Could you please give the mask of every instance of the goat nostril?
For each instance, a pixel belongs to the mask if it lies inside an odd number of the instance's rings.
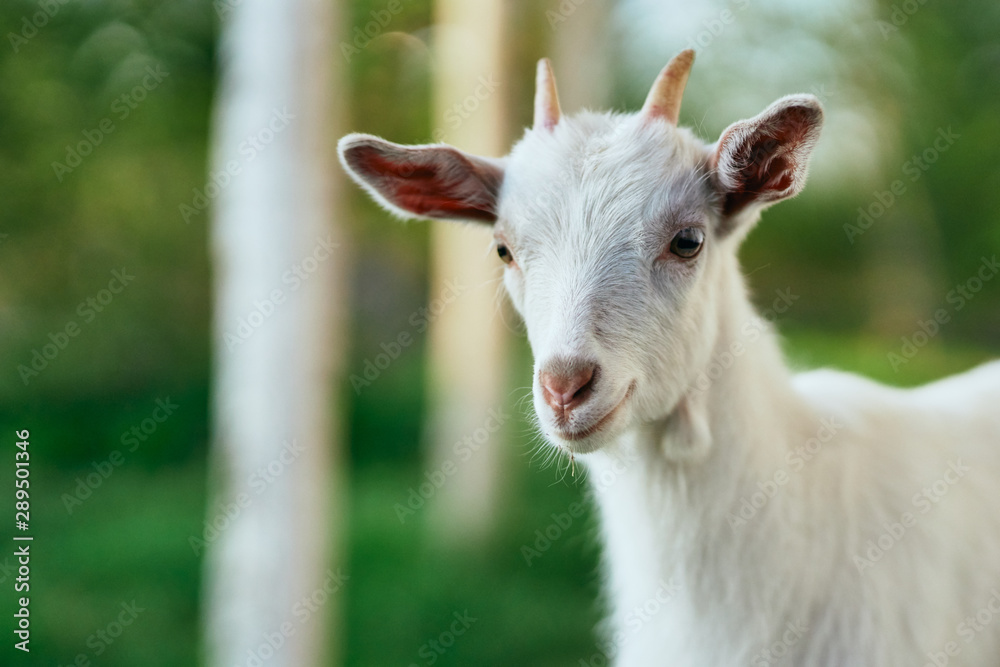
[[[545,402],[554,410],[561,414],[573,409],[587,400],[592,392],[596,377],[596,366],[591,364],[579,364],[567,369],[560,369],[564,372],[555,372],[543,371],[540,375],[540,382]]]
[[[573,393],[573,398],[582,398],[588,392],[589,392],[593,384],[594,373],[592,368],[588,368],[576,379],[582,382],[581,383],[578,389]]]

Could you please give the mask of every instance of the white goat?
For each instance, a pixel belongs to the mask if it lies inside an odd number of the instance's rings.
[[[754,118],[732,124],[712,146],[677,126],[681,96],[695,54],[685,50],[664,68],[639,114],[582,113],[562,119],[548,61],[539,62],[534,125],[503,160],[474,157],[444,145],[403,146],[358,133],[341,139],[340,156],[348,172],[388,210],[404,217],[475,220],[493,225],[509,295],[525,321],[535,359],[534,402],[541,428],[552,445],[587,462],[602,517],[612,614],[610,651],[620,666],[727,667],[732,665],[997,667],[1000,661],[1000,365],[995,363],[921,388],[902,391],[830,369],[795,375],[786,367],[773,330],[753,312],[736,259],[739,245],[766,206],[799,193],[824,115],[818,100],[805,94],[782,98]]]

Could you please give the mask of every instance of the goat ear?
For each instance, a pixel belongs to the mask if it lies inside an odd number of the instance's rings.
[[[503,178],[502,162],[473,156],[446,145],[405,146],[392,143],[371,135],[351,134],[342,138],[338,145],[340,160],[351,177],[388,210],[404,218],[413,218],[471,220],[493,224],[496,220],[498,197]]]
[[[818,138],[823,118],[823,111],[818,99],[810,95],[793,95],[780,99],[754,118],[737,122],[726,129],[718,141],[712,161],[723,200],[723,214],[728,217],[737,214],[751,205],[768,205],[798,194],[805,184],[810,154]]]

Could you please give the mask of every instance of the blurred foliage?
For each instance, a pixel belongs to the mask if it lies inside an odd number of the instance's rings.
[[[186,223],[178,209],[204,187],[218,20],[208,0],[111,0],[63,3],[29,39],[11,40],[40,9],[35,2],[9,0],[0,6],[5,38],[0,54],[0,308],[6,372],[0,373],[0,434],[31,428],[36,547],[33,596],[38,664],[68,664],[88,647],[88,637],[114,619],[120,603],[134,600],[147,609],[95,665],[186,665],[195,663],[201,562],[186,541],[203,526],[210,387],[210,275],[206,212]],[[894,371],[887,360],[948,295],[1000,247],[1000,15],[1000,5],[980,2],[955,5],[927,3],[884,38],[875,24],[865,27],[881,45],[877,62],[852,65],[876,87],[886,80],[884,114],[899,136],[898,154],[882,156],[883,177],[860,188],[818,189],[769,211],[744,248],[743,259],[758,302],[765,308],[777,290],[791,289],[800,299],[777,323],[788,336],[789,356],[800,366],[832,364],[900,384],[914,384],[968,367],[996,353],[1000,336],[1000,281],[987,283],[913,361]],[[455,610],[481,618],[437,664],[531,664],[565,664],[595,652],[597,561],[592,518],[580,519],[538,562],[527,568],[519,550],[581,494],[553,470],[517,475],[502,529],[488,552],[469,558],[439,553],[426,544],[420,515],[402,526],[391,509],[421,480],[420,449],[424,403],[424,335],[416,339],[372,385],[356,392],[344,377],[353,481],[346,598],[349,665],[421,662],[418,649],[443,630]],[[412,328],[409,317],[427,302],[427,224],[396,224],[352,188],[343,221],[356,247],[347,374],[359,373],[385,342]],[[430,0],[410,0],[380,35],[348,58],[347,129],[381,134],[397,142],[427,142],[438,124],[429,105],[433,63],[427,48],[434,26]],[[557,4],[513,0],[506,5],[511,25],[510,137],[530,118],[531,64],[552,36],[544,12]],[[903,163],[931,146],[940,127],[961,135],[888,214],[852,244],[843,229],[902,173]],[[904,268],[930,276],[922,308],[895,319],[881,317],[887,295],[912,289]],[[71,514],[63,499],[116,450],[126,458]],[[176,402],[178,410],[130,453],[122,439],[150,417],[158,399]],[[384,1],[351,0],[338,41],[350,42]],[[136,276],[104,305],[100,301],[116,270]],[[527,424],[517,423],[506,438],[527,455]],[[10,609],[10,566],[0,557],[1,600]],[[510,361],[525,378],[530,367],[523,341]],[[888,22],[899,3],[879,0],[873,13]],[[47,347],[50,355],[36,376],[22,374]],[[9,498],[13,483],[6,463],[0,469],[0,490]],[[52,163],[71,164],[82,143],[93,145],[68,173]],[[150,68],[168,73],[140,94]],[[16,660],[8,641],[0,649],[0,663]],[[616,81],[615,100],[636,86]]]
[[[860,28],[871,42],[875,60],[851,63],[851,53],[842,53],[847,67],[854,67],[869,91],[878,96],[883,123],[899,136],[898,152],[881,156],[883,172],[878,180],[849,190],[816,193],[824,187],[813,182],[800,197],[769,210],[742,249],[747,271],[767,266],[750,280],[762,297],[791,285],[800,297],[791,316],[801,325],[852,334],[866,332],[884,335],[886,348],[899,347],[899,337],[912,335],[920,319],[947,305],[948,291],[974,277],[983,257],[989,258],[1000,252],[1000,165],[994,157],[1000,153],[1000,36],[1000,4],[982,2],[964,3],[960,8],[929,3],[880,0],[874,4],[874,21]],[[935,342],[972,342],[996,347],[1000,337],[1000,288],[991,281],[951,321]],[[895,180],[902,180],[907,190],[860,236],[851,239],[844,226],[858,224],[859,208],[868,209]],[[923,308],[880,326],[894,305],[892,295],[908,293],[915,273],[931,277],[920,300]],[[960,136],[924,168],[913,159],[933,148],[941,130]],[[827,106],[846,102],[832,94]]]

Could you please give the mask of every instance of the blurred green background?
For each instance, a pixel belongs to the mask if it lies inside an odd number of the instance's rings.
[[[188,540],[202,531],[209,431],[211,274],[207,249],[207,211],[184,218],[179,208],[204,187],[219,19],[207,0],[100,0],[41,3],[7,0],[0,7],[0,304],[4,370],[0,374],[0,486],[3,498],[13,498],[13,431],[30,428],[33,457],[33,652],[26,662],[7,639],[0,646],[0,663],[70,665],[82,655],[96,665],[196,665],[201,558]],[[762,9],[739,1],[689,9],[684,29],[700,50],[681,119],[711,141],[736,118],[753,114],[779,94],[811,90],[823,98],[831,117],[805,194],[768,212],[741,254],[758,302],[767,309],[781,290],[797,297],[779,321],[791,360],[802,366],[833,365],[902,385],[923,382],[994,357],[1000,347],[1000,281],[987,281],[958,307],[950,295],[1000,249],[1000,4],[986,1],[956,4],[882,1]],[[421,441],[425,403],[424,334],[371,386],[356,394],[347,380],[427,302],[428,226],[396,224],[353,188],[344,225],[356,250],[351,283],[351,327],[343,389],[350,486],[345,565],[352,578],[343,593],[347,665],[431,664],[420,649],[441,632],[457,609],[479,619],[435,665],[605,665],[594,629],[601,616],[596,525],[589,511],[528,566],[521,549],[582,495],[583,483],[531,460],[531,431],[520,392],[512,392],[502,440],[513,451],[502,519],[491,542],[470,555],[433,548],[420,513],[401,524],[392,508],[423,480]],[[380,39],[346,59],[348,130],[372,132],[401,143],[431,140],[431,64],[408,40]],[[638,1],[608,4],[607,89],[611,108],[637,109],[656,68],[688,41],[658,24],[670,13]],[[529,121],[534,59],[546,54],[560,2],[508,1],[511,138]],[[433,23],[432,0],[407,0],[391,29],[424,42]],[[351,0],[344,10],[342,42],[384,1]],[[913,355],[904,355],[921,323],[946,308],[950,320]],[[3,610],[14,610],[12,547],[0,551]],[[519,387],[530,381],[530,354],[519,336],[510,363]],[[101,638],[123,607],[133,602],[141,611],[113,642]],[[76,167],[66,148],[89,135],[101,139]],[[958,137],[916,169],[913,161],[949,131]],[[140,101],[121,97],[148,77],[150,67],[161,74]],[[177,404],[170,418],[143,433],[159,401]],[[51,16],[28,39],[24,19],[46,8]],[[135,277],[103,304],[116,270]],[[897,179],[906,191],[877,214]],[[32,361],[50,343],[60,348],[54,358]],[[869,230],[859,227],[859,208],[873,216]],[[70,339],[60,335],[72,321],[80,330]],[[771,98],[758,102],[758,80]]]

